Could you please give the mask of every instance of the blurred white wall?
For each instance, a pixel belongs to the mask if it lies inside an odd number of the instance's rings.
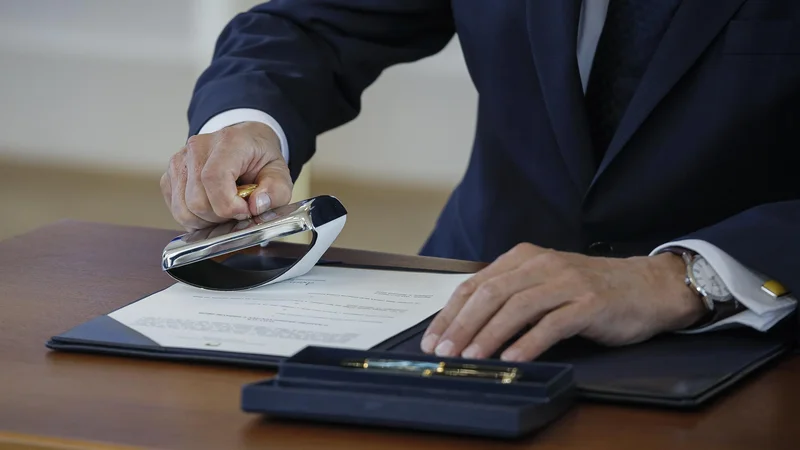
[[[259,2],[251,0],[1,0],[0,5],[0,157],[105,170],[161,173],[171,155],[181,147],[187,133],[186,111],[194,81],[207,62],[221,27],[235,14]],[[320,137],[318,154],[313,161],[313,175],[435,187],[451,187],[463,174],[472,141],[477,96],[468,77],[456,39],[443,53],[420,62],[390,69],[364,94],[362,115],[353,122]]]

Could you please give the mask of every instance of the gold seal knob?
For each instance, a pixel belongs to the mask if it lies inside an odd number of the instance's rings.
[[[242,198],[245,199],[249,197],[252,192],[259,186],[255,184],[248,184],[246,185],[238,186],[238,190],[237,195]]]

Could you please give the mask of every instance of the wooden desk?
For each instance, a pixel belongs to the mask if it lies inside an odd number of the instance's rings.
[[[198,449],[268,448],[273,449],[456,449],[511,448],[560,449],[800,449],[800,358],[789,359],[748,381],[733,393],[701,412],[676,412],[587,404],[575,408],[558,423],[538,435],[518,442],[503,442],[420,433],[269,421],[239,411],[240,386],[270,376],[267,371],[51,352],[43,345],[49,337],[173,283],[159,268],[161,250],[175,233],[171,231],[64,222],[0,243],[0,448],[57,448],[132,446]],[[471,263],[397,256],[333,249],[326,257],[362,264],[387,264],[472,271],[480,267]]]

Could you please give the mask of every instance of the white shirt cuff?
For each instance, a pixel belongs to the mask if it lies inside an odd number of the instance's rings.
[[[215,116],[208,120],[200,130],[198,134],[206,134],[215,132],[228,126],[247,121],[260,122],[266,124],[272,128],[279,138],[282,155],[288,165],[289,159],[288,142],[285,134],[279,123],[271,116],[263,111],[245,108],[240,108],[226,111]]]
[[[748,309],[733,316],[698,329],[681,331],[685,333],[697,333],[740,325],[748,326],[761,331],[766,331],[794,310],[798,301],[791,295],[776,298],[762,290],[762,285],[770,278],[749,269],[737,261],[728,254],[714,245],[702,240],[689,239],[667,243],[658,247],[651,252],[652,255],[662,252],[665,248],[673,246],[681,247],[696,252],[704,257],[715,270],[736,299]]]

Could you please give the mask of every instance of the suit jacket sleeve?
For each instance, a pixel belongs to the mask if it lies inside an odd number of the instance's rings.
[[[793,292],[800,292],[800,200],[790,200],[755,206],[727,219],[690,234],[687,238],[704,240],[716,246],[734,258],[743,265],[781,283]]]
[[[388,67],[395,64],[414,61],[437,53],[449,42],[455,32],[449,0],[271,0],[233,18],[219,36],[211,63],[197,81],[188,111],[190,135],[197,134],[208,120],[225,111],[242,108],[264,111],[276,120],[285,132],[291,154],[290,169],[293,179],[297,178],[301,167],[314,154],[316,136],[355,118],[360,112],[360,95]]]

